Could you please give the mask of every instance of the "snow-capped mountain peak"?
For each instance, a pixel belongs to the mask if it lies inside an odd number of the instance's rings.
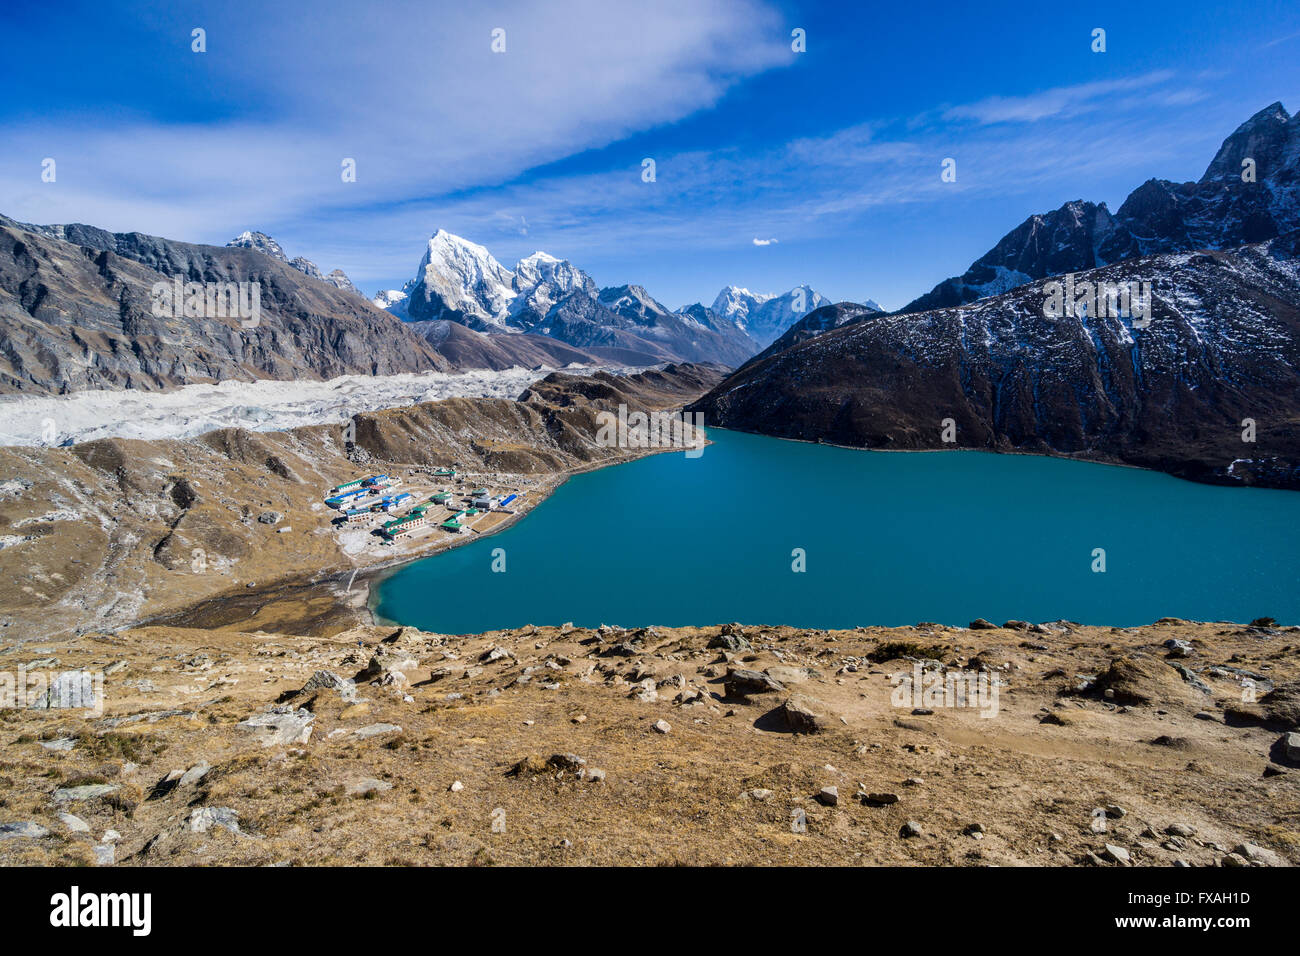
[[[288,258],[277,241],[262,232],[245,230],[239,236],[227,243],[227,247],[249,248],[262,253],[282,262],[289,262]]]
[[[781,295],[754,293],[747,289],[732,285],[722,289],[714,300],[712,311],[733,322],[764,348],[773,342],[787,329],[809,312],[829,303],[830,301],[807,285],[800,285]]]
[[[723,288],[716,297],[711,307],[713,311],[725,318],[736,320],[742,320],[747,317],[752,308],[771,299],[772,295],[756,294],[746,288],[730,285]]]
[[[407,304],[410,317],[417,320],[449,318],[458,318],[474,326],[502,327],[509,303],[516,295],[513,273],[500,264],[484,247],[439,228],[427,242]]]

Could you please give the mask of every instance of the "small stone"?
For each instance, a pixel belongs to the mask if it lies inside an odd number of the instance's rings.
[[[177,783],[178,787],[197,783],[211,770],[210,765],[206,762],[202,762],[190,768],[181,775]]]
[[[1127,811],[1118,805],[1111,804],[1104,807],[1105,814],[1108,818],[1115,819],[1120,819],[1127,815]]]
[[[1251,843],[1243,843],[1234,848],[1233,853],[1255,863],[1262,863],[1268,865],[1282,865],[1279,857],[1272,851],[1263,848]]]
[[[93,847],[96,865],[103,866],[113,865],[115,862],[115,847],[110,844],[98,844]]]
[[[966,835],[978,838],[982,838],[986,831],[984,827],[981,823],[973,823],[966,826],[962,832]]]
[[[392,784],[375,778],[364,778],[347,786],[346,793],[350,796],[364,796],[371,793],[388,791],[392,789]]]
[[[205,833],[215,826],[219,826],[235,834],[240,834],[240,829],[238,823],[238,812],[230,808],[218,807],[202,807],[192,811],[189,817],[190,831],[196,833]]]
[[[398,725],[383,723],[376,723],[359,729],[354,732],[354,736],[359,739],[368,739],[385,734],[392,733],[400,733],[403,729]]]
[[[461,792],[464,788],[463,782],[456,780],[449,786],[449,791],[455,793]]]
[[[656,732],[662,734],[668,734],[671,729],[671,725],[666,721],[662,719],[659,719],[652,724],[652,729]]]
[[[1174,823],[1165,828],[1164,833],[1171,836],[1186,838],[1194,837],[1197,831],[1193,826],[1180,823]]]
[[[839,798],[838,795],[838,790],[836,786],[826,786],[819,791],[816,797],[817,801],[826,806],[837,806]]]
[[[1300,762],[1300,732],[1292,731],[1282,736],[1281,743],[1286,757],[1290,760]]]
[[[920,837],[923,831],[919,823],[912,821],[907,821],[900,830],[900,836],[904,838]]]
[[[101,842],[108,844],[119,842],[122,838],[121,834],[117,831],[113,829],[108,829],[102,834]]]
[[[1104,849],[1104,855],[1119,865],[1126,866],[1130,864],[1131,859],[1128,849],[1111,844],[1105,844]]]
[[[71,832],[78,833],[90,832],[90,826],[82,819],[72,814],[64,812],[59,814],[59,819]]]
[[[761,802],[767,800],[773,796],[773,791],[769,789],[757,788],[743,792],[741,795],[742,797]]]
[[[859,792],[857,796],[861,803],[870,806],[881,807],[891,805],[896,803],[900,800],[897,794],[885,792],[877,792],[871,793],[863,792]]]

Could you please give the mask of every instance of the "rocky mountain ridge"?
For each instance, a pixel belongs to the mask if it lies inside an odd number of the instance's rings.
[[[1131,258],[1169,252],[1231,248],[1266,241],[1300,227],[1300,122],[1277,101],[1256,113],[1226,138],[1198,181],[1179,184],[1152,178],[1132,192],[1114,215],[1105,204],[1074,200],[1051,212],[1031,216],[1009,233],[959,277],[949,278],[899,311],[916,312],[959,305],[1001,293],[1032,280],[1091,269]]]
[[[331,378],[346,374],[387,374],[449,369],[449,365],[425,339],[353,293],[312,277],[278,258],[253,249],[198,245],[137,233],[115,233],[82,224],[36,227],[0,217],[0,392],[60,393],[92,388],[165,389],[184,384],[229,380]],[[229,314],[185,315],[160,313],[155,289],[171,290],[176,283],[197,283],[206,288],[240,283],[257,292],[258,314],[251,319]],[[210,311],[201,300],[198,312]]]

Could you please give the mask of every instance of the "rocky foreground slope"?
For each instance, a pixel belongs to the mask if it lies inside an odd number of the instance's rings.
[[[329,523],[334,514],[320,504],[325,490],[358,474],[450,465],[498,484],[509,482],[530,488],[519,507],[531,508],[571,472],[626,459],[644,452],[597,445],[599,410],[676,408],[718,382],[721,370],[702,366],[673,366],[629,376],[600,373],[585,377],[553,373],[515,399],[459,398],[359,414],[349,423],[301,427],[274,433],[227,427],[184,440],[99,439],[67,448],[0,447],[0,642],[21,642],[55,634],[123,626],[152,615],[174,612],[206,600],[235,607],[274,605],[266,590],[282,582],[346,572],[376,563],[370,549],[350,551]],[[314,594],[291,613],[298,623],[319,611],[328,620],[337,601]],[[417,556],[412,543],[384,550],[389,561]],[[273,524],[257,520],[268,513],[279,516]]]
[[[968,448],[1064,455],[1152,468],[1195,480],[1300,489],[1300,231],[1233,251],[1167,254],[1132,260],[1074,275],[1076,290],[1086,282],[1152,288],[1149,324],[1101,309],[1051,318],[1044,309],[1052,294],[1047,279],[965,306],[911,314],[845,313],[842,306],[813,313],[808,320],[845,318],[843,324],[801,341],[793,329],[789,348],[771,350],[727,379],[691,408],[704,414],[706,424],[783,437],[878,449]]]
[[[0,864],[678,865],[689,864],[906,865],[1276,866],[1300,863],[1300,689],[1296,629],[1168,621],[1132,629],[1010,623],[823,631],[740,625],[694,628],[536,627],[464,637],[367,626],[320,637],[152,627],[0,652],[3,668],[106,670],[102,715],[16,708],[0,711]],[[936,680],[968,675],[996,690],[996,707],[950,706],[954,699],[912,696]]]

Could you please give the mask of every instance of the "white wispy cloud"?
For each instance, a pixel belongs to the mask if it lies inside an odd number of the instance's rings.
[[[993,96],[968,104],[951,107],[942,113],[945,120],[970,120],[982,124],[1034,122],[1051,117],[1073,116],[1103,108],[1107,99],[1117,94],[1147,88],[1167,82],[1174,74],[1166,69],[1133,77],[1065,86],[1021,96]]]
[[[758,247],[773,245],[779,241],[775,238],[762,239],[757,237],[752,240],[753,245]]]
[[[330,0],[305,15],[298,9],[236,1],[207,12],[208,53],[192,55],[216,87],[232,90],[242,110],[234,119],[184,123],[147,117],[51,114],[0,129],[0,189],[8,215],[41,222],[81,220],[113,228],[218,240],[234,230],[334,210],[440,195],[508,180],[524,171],[708,109],[738,80],[789,63],[793,57],[774,10],[761,0],[658,0],[653,4],[591,0],[452,5],[410,1],[358,8],[353,0]],[[40,162],[47,156],[58,161],[57,183],[40,182]],[[175,24],[159,19],[160,51],[175,45]],[[506,53],[491,52],[491,30],[506,29]],[[357,182],[341,182],[342,159],[356,159]]]

